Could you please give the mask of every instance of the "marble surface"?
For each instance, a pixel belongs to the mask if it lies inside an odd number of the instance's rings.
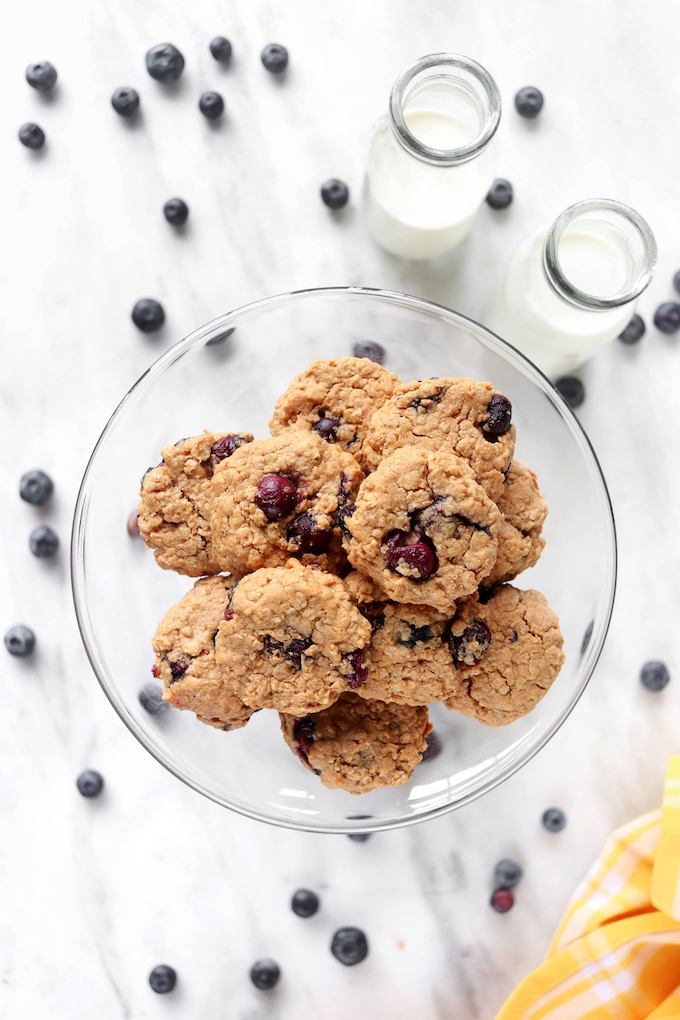
[[[437,821],[355,843],[343,836],[310,836],[271,828],[230,814],[185,787],[153,761],[121,724],[97,685],[81,646],[71,602],[66,549],[78,483],[97,436],[123,393],[156,357],[197,325],[238,304],[292,288],[358,283],[406,290],[477,317],[511,250],[527,232],[577,199],[604,194],[632,204],[650,221],[660,244],[659,274],[639,307],[649,322],[655,305],[672,297],[670,278],[680,264],[677,187],[680,72],[676,49],[680,10],[669,1],[574,0],[568,5],[534,1],[338,0],[334,3],[194,0],[120,0],[107,4],[35,1],[6,11],[0,64],[3,242],[0,247],[2,568],[1,629],[23,620],[36,629],[40,650],[30,662],[1,657],[0,783],[0,1013],[15,1020],[109,1020],[184,1016],[206,1020],[344,1020],[361,1014],[430,1020],[491,1018],[511,989],[540,960],[571,891],[612,828],[659,803],[666,755],[680,750],[676,437],[680,403],[678,340],[650,329],[637,349],[605,348],[582,372],[589,395],[580,413],[609,481],[620,539],[620,588],[607,647],[584,698],[552,743],[524,770],[484,799]],[[491,69],[505,98],[500,173],[515,183],[516,202],[501,215],[483,208],[473,234],[458,251],[431,264],[408,264],[381,253],[367,238],[358,209],[366,138],[397,74],[418,55],[446,49],[467,53]],[[513,912],[499,917],[488,906],[493,866],[504,855],[520,860],[526,871]],[[188,63],[179,85],[164,89],[145,74],[144,51],[165,39],[180,47]],[[364,927],[372,950],[363,966],[344,970],[327,951],[331,933],[345,923]],[[58,489],[53,505],[41,512],[18,500],[18,477],[36,465],[50,472]],[[128,315],[139,296],[159,297],[168,313],[165,329],[147,338],[136,331]],[[55,563],[37,561],[27,550],[27,534],[39,519],[58,529],[63,549]],[[248,967],[261,954],[276,957],[285,975],[275,993],[259,993],[248,982]],[[522,122],[511,106],[515,90],[529,82],[544,89],[546,106],[537,122]],[[25,85],[24,67],[35,59],[51,59],[60,74],[55,93],[43,97]],[[674,678],[664,694],[650,695],[638,683],[639,668],[648,657],[665,659]],[[112,90],[126,83],[140,90],[143,113],[134,124],[119,119],[108,105]],[[331,175],[348,180],[354,200],[335,216],[318,199],[318,186]],[[274,39],[290,47],[290,69],[280,80],[264,73],[258,52]],[[318,889],[324,908],[308,922],[291,914],[287,900],[299,885]],[[181,977],[172,996],[154,996],[146,975],[159,961],[173,964]],[[105,794],[92,803],[78,796],[73,780],[84,767],[98,768],[106,778]],[[200,118],[197,97],[209,87],[224,93],[228,115],[216,126]],[[26,119],[42,124],[49,142],[37,155],[20,147],[15,132]],[[190,203],[187,229],[175,232],[161,217],[162,204],[176,194]],[[540,813],[553,803],[566,810],[570,824],[558,837],[541,830]],[[209,39],[220,32],[232,38],[234,63],[223,69],[207,53]]]

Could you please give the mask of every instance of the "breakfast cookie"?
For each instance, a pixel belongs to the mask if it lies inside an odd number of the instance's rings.
[[[469,462],[477,480],[492,500],[498,499],[502,493],[505,474],[512,460],[515,441],[515,427],[511,425],[512,408],[509,399],[495,391],[490,383],[463,378],[436,378],[410,382],[397,387],[394,393],[371,417],[361,453],[363,470],[371,471],[376,469],[382,458],[394,452],[397,448],[412,445],[435,451],[454,453]]]
[[[156,467],[148,470],[142,479],[138,526],[146,545],[153,549],[158,565],[193,577],[221,572],[213,554],[211,535],[211,495],[210,482],[215,468],[240,447],[252,441],[252,434],[214,433],[205,431],[201,436],[184,439],[162,451],[162,462]]]
[[[212,540],[215,560],[224,569],[245,573],[266,566],[280,566],[293,556],[340,573],[346,563],[341,544],[342,519],[347,506],[352,505],[364,475],[354,458],[339,447],[330,445],[311,433],[296,430],[283,433],[277,437],[248,444],[217,468],[212,483]]]
[[[226,607],[228,591],[234,581],[233,577],[213,576],[198,580],[189,592],[165,614],[156,631],[152,643],[157,660],[152,672],[164,682],[163,698],[176,707],[193,711],[201,721],[224,730],[236,729],[245,725],[253,711],[245,705],[230,688],[227,679],[217,667],[215,653],[215,637]]]
[[[344,693],[329,709],[301,718],[280,714],[282,730],[287,743],[307,767],[319,775],[323,785],[331,789],[342,789],[352,794],[366,793],[376,788],[401,785],[409,780],[427,745],[427,735],[431,730],[426,707],[416,708],[363,700],[352,693]]]
[[[449,643],[458,673],[457,690],[445,701],[446,706],[493,726],[508,724],[530,712],[547,692],[561,669],[564,659],[562,649],[563,641],[557,617],[542,594],[534,590],[522,591],[507,585],[491,589],[480,598],[476,596],[459,604],[449,630]]]
[[[490,574],[482,580],[481,585],[490,586],[511,580],[523,571],[535,565],[545,545],[545,541],[541,536],[542,526],[549,511],[539,492],[536,475],[514,459],[507,473],[503,492],[496,505],[503,515],[500,528],[497,560]]]
[[[241,579],[231,590],[227,607],[216,639],[217,661],[232,689],[252,708],[269,708],[300,715],[325,709],[347,689],[358,688],[365,682],[367,670],[362,650],[369,644],[371,625],[352,604],[342,580],[314,566],[304,566],[296,560],[289,560],[285,567],[263,568]]]
[[[390,397],[400,381],[398,377],[368,358],[345,357],[340,359],[315,361],[308,369],[296,377],[288,388],[276,402],[274,415],[270,423],[271,434],[275,436],[290,428],[312,431],[321,438],[355,455],[361,464],[361,449],[371,415]]]
[[[495,564],[501,513],[475,480],[473,472],[464,460],[452,453],[436,452],[420,447],[404,447],[389,455],[361,484],[353,510],[349,507],[344,523],[349,533],[344,542],[351,564],[362,573],[368,575],[393,601],[427,605],[446,611],[455,600],[472,593]]]

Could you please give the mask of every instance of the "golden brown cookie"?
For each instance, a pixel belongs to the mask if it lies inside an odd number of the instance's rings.
[[[492,500],[498,499],[503,491],[504,475],[512,460],[515,441],[515,427],[511,425],[512,408],[509,399],[495,391],[490,383],[463,378],[437,378],[403,383],[371,418],[362,450],[362,465],[366,471],[376,470],[382,458],[405,446],[418,446],[428,450],[453,453],[465,459],[473,469],[476,479]]]
[[[299,715],[322,710],[332,704],[346,690],[361,686],[367,676],[363,650],[368,645],[371,633],[370,625],[352,604],[342,580],[317,568],[303,565],[291,559],[284,567],[260,569],[240,580],[230,593],[228,607],[216,640],[217,662],[229,684],[242,700],[253,708],[271,708]]]
[[[548,513],[548,509],[539,492],[536,475],[517,460],[513,460],[508,471],[503,492],[497,503],[503,517],[499,532],[498,556],[492,571],[481,583],[486,587],[512,580],[520,573],[536,564],[545,545],[545,540],[541,537],[542,527]]]
[[[280,714],[282,730],[287,743],[306,766],[319,775],[323,785],[331,789],[342,789],[352,794],[362,794],[381,787],[401,785],[409,780],[427,745],[427,736],[432,728],[428,721],[427,708],[414,708],[361,699],[352,693],[344,693],[336,703],[324,711],[301,718]]]
[[[349,535],[343,540],[351,563],[360,572],[369,576],[393,601],[428,605],[445,611],[457,600],[476,590],[482,578],[488,575],[496,560],[501,513],[479,485],[466,461],[450,453],[436,452],[420,447],[404,447],[389,455],[361,484],[353,512],[344,518]]]
[[[165,614],[156,631],[151,644],[157,656],[153,674],[164,682],[163,698],[176,707],[193,711],[202,722],[224,730],[236,729],[245,725],[254,710],[245,706],[229,686],[226,678],[217,667],[214,640],[226,607],[229,587],[235,582],[233,577],[214,576],[200,579],[183,598]]]
[[[315,361],[308,369],[296,377],[286,391],[277,400],[273,417],[270,423],[271,434],[275,436],[290,428],[312,431],[327,442],[337,444],[343,449],[355,455],[360,462],[362,445],[371,416],[391,395],[400,381],[397,376],[367,358],[344,357],[339,359]]]
[[[147,472],[142,479],[138,526],[145,543],[153,550],[158,566],[194,577],[221,572],[213,554],[211,536],[211,481],[214,469],[240,447],[252,441],[252,434],[214,433],[205,431],[202,435],[185,439],[163,450],[161,463]]]

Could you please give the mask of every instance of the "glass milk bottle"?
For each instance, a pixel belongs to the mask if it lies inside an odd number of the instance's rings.
[[[388,113],[375,125],[370,142],[364,193],[364,215],[371,235],[388,252],[411,259],[429,259],[451,250],[466,237],[495,177],[494,137],[500,120],[501,100],[495,81],[481,65],[464,56],[443,53],[422,57],[404,71],[391,90]]]
[[[657,252],[655,239],[646,221],[631,208],[613,200],[593,199],[580,202],[566,209],[549,228],[543,227],[524,240],[511,257],[500,284],[490,300],[484,319],[484,324],[522,352],[548,376],[555,377],[571,371],[583,363],[599,348],[619,335],[631,319],[637,298],[649,284],[656,266]]]

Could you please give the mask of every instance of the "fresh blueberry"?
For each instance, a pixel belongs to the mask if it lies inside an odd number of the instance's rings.
[[[177,977],[176,971],[168,965],[162,964],[155,967],[149,975],[149,983],[153,991],[158,994],[166,994],[172,991],[176,985]]]
[[[4,639],[6,647],[9,653],[18,657],[25,657],[31,654],[35,646],[35,633],[27,627],[22,625],[16,625],[9,630],[5,635]]]
[[[303,918],[307,918],[312,916],[317,913],[320,905],[319,897],[313,891],[305,889],[299,889],[294,894],[291,901],[291,908],[296,915]]]
[[[370,839],[372,833],[352,833],[348,835],[349,839],[353,841],[363,843]]]
[[[261,60],[266,70],[274,74],[282,73],[287,68],[289,57],[287,49],[279,44],[273,43],[266,46],[261,53]]]
[[[485,418],[482,425],[482,430],[488,437],[492,435],[494,443],[497,438],[506,434],[511,429],[512,415],[512,405],[510,400],[501,393],[493,393],[487,405]]]
[[[344,207],[347,203],[349,199],[349,190],[347,186],[343,181],[336,179],[329,179],[321,187],[320,192],[322,200],[326,206],[333,210],[338,210]]]
[[[41,558],[49,558],[55,555],[59,546],[59,539],[56,533],[47,525],[41,525],[34,529],[29,536],[29,547],[34,556]]]
[[[497,178],[494,181],[486,197],[487,204],[494,210],[501,210],[507,208],[513,200],[513,188],[511,183],[505,179]]]
[[[680,304],[673,302],[667,302],[660,305],[655,312],[653,321],[655,326],[662,332],[668,334],[672,334],[676,332],[680,329]]]
[[[263,477],[257,487],[256,503],[265,514],[269,521],[277,520],[290,514],[297,504],[297,490],[293,482],[287,477],[277,474],[268,474]]]
[[[572,409],[582,405],[585,399],[585,388],[583,382],[579,378],[572,376],[565,376],[556,381],[555,386]]]
[[[19,130],[18,135],[20,142],[26,147],[34,150],[38,150],[42,148],[45,142],[45,133],[37,124],[28,122],[22,125]]]
[[[538,88],[531,86],[527,86],[518,91],[515,97],[515,107],[517,111],[522,117],[529,118],[535,118],[540,112],[544,103],[544,96]]]
[[[353,966],[363,961],[368,954],[368,942],[365,933],[356,927],[343,927],[334,934],[331,945],[331,952],[341,963],[347,966]]]
[[[646,331],[646,327],[644,321],[641,316],[635,313],[618,338],[623,344],[630,345],[637,343],[642,337]]]
[[[146,54],[146,64],[147,70],[151,77],[160,82],[168,83],[177,81],[181,75],[185,64],[184,58],[180,51],[173,45],[168,42],[151,47]]]
[[[357,358],[366,358],[381,365],[384,363],[385,355],[385,350],[381,345],[376,342],[368,341],[359,341],[354,344],[352,350],[353,356]]]
[[[53,494],[54,486],[50,477],[42,471],[38,470],[32,470],[23,475],[20,482],[20,495],[22,499],[31,504],[37,506],[42,506],[50,500]]]
[[[275,987],[279,980],[281,975],[279,965],[273,960],[266,957],[255,962],[250,971],[250,976],[253,983],[258,989],[265,990],[269,990]]]
[[[119,87],[114,92],[111,98],[111,103],[115,112],[124,117],[130,117],[138,111],[140,106],[140,100],[139,95],[136,90],[130,87]]]
[[[494,910],[500,913],[504,913],[510,910],[514,904],[514,898],[512,892],[507,888],[498,888],[493,893],[491,897],[490,903]]]
[[[213,91],[209,91],[202,94],[199,101],[199,108],[201,113],[209,120],[216,120],[221,116],[224,110],[224,101],[222,97],[219,93]]]
[[[393,531],[387,536],[384,546],[385,550],[384,554],[387,567],[396,572],[405,572],[399,569],[403,564],[406,568],[406,576],[410,576],[412,580],[424,580],[431,576],[438,568],[437,556],[430,540],[416,531],[409,532]]]
[[[42,92],[46,92],[52,89],[57,80],[57,72],[53,65],[47,61],[41,61],[29,65],[26,70],[26,80],[31,87]]]
[[[667,668],[664,663],[657,661],[650,661],[645,664],[642,669],[640,675],[641,682],[646,689],[655,692],[661,691],[668,683],[670,679],[670,675]]]
[[[205,346],[217,346],[221,344],[235,332],[235,326],[219,333],[206,342]]]
[[[680,270],[675,273],[673,280],[673,286],[676,292],[680,293]]]
[[[227,63],[231,59],[232,53],[232,46],[230,41],[226,38],[222,36],[217,36],[211,40],[209,45],[210,51],[214,59],[222,63]]]
[[[591,621],[588,625],[586,629],[582,640],[580,652],[583,657],[589,645],[592,635],[594,627],[594,621]]]
[[[555,808],[550,808],[545,811],[542,817],[542,824],[547,830],[553,833],[560,832],[566,826],[566,816],[562,810]]]
[[[159,685],[149,682],[140,691],[138,697],[139,701],[142,706],[150,715],[157,716],[169,707],[167,702],[162,699],[163,690]]]
[[[427,761],[438,757],[442,750],[442,744],[437,734],[432,730],[427,737],[427,745],[422,757],[422,761]]]
[[[143,332],[148,333],[159,329],[163,324],[165,320],[165,313],[163,307],[156,299],[144,298],[136,302],[131,314],[132,320],[137,327]]]
[[[77,787],[82,796],[89,798],[97,797],[102,791],[104,784],[103,777],[98,772],[91,770],[87,770],[80,775],[77,780]]]
[[[166,219],[172,226],[182,226],[186,223],[189,213],[189,209],[186,203],[181,198],[172,198],[165,203],[163,211]]]
[[[496,865],[494,875],[497,888],[509,889],[514,887],[519,883],[523,876],[523,870],[519,864],[509,859],[503,859]]]

